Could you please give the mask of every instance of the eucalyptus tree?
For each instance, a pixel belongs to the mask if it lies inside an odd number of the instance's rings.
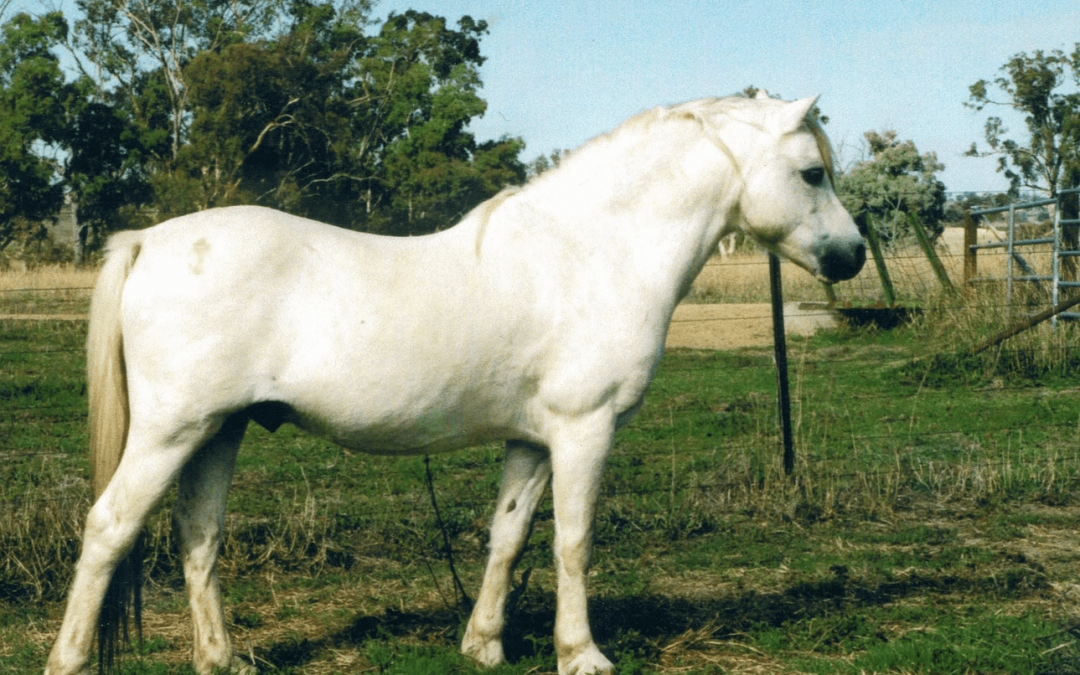
[[[411,10],[373,23],[367,0],[77,0],[83,15],[71,31],[59,12],[37,20],[23,14],[7,24],[0,49],[0,74],[12,113],[0,125],[0,213],[39,219],[55,213],[65,190],[77,197],[82,215],[99,230],[133,226],[219,205],[259,203],[344,226],[395,234],[417,234],[443,228],[506,185],[524,182],[527,170],[518,157],[525,145],[518,137],[478,141],[468,126],[487,109],[480,95],[481,39],[487,32],[487,23],[463,16],[453,27],[445,18]],[[76,66],[66,83],[55,50],[64,43]]]
[[[452,30],[444,18],[413,11],[390,16],[373,36],[329,5],[293,5],[289,28],[271,39],[236,44],[197,55],[185,72],[190,89],[191,130],[189,143],[178,152],[178,165],[187,189],[170,202],[186,210],[227,203],[262,203],[344,226],[396,234],[417,234],[449,226],[468,210],[508,184],[523,182],[526,170],[517,157],[524,145],[518,138],[478,142],[466,126],[487,107],[479,95],[480,38],[487,25],[464,16]],[[197,195],[199,204],[189,204],[191,195]]]
[[[66,91],[62,72],[53,48],[66,37],[67,25],[61,14],[53,12],[37,19],[22,12],[0,27],[0,121],[0,250],[4,249],[36,222],[54,216],[62,204],[63,188],[57,177],[57,160],[49,148],[56,148],[63,140]]]
[[[473,118],[484,115],[487,105],[477,92],[481,86],[479,68],[485,60],[480,51],[480,38],[487,33],[487,23],[466,16],[458,21],[458,30],[449,29],[444,18],[411,10],[387,19],[362,62],[362,74],[355,85],[356,101],[366,103],[364,114],[357,118],[361,152],[359,166],[367,170],[365,199],[375,228],[399,234],[413,234],[445,227],[507,183],[522,183],[527,172],[517,155],[525,146],[521,139],[504,138],[479,144],[467,127]],[[374,213],[376,205],[382,206],[382,213]]]
[[[969,88],[970,97],[967,106],[978,111],[990,108],[1009,108],[1023,117],[1026,137],[1009,138],[1009,130],[1000,116],[991,115],[985,123],[985,138],[988,150],[982,152],[974,142],[968,154],[974,156],[997,156],[999,170],[1008,178],[1013,192],[1026,187],[1056,196],[1058,189],[1076,186],[1080,179],[1080,91],[1080,42],[1070,55],[1058,50],[1047,53],[1036,51],[1031,55],[1020,53],[1012,57],[1000,70],[1002,74],[991,81],[979,80]]]
[[[869,215],[878,223],[878,233],[886,240],[902,239],[911,233],[906,214],[915,213],[929,231],[935,235],[941,231],[945,214],[946,194],[945,186],[936,175],[945,168],[934,152],[920,153],[912,140],[898,140],[896,131],[886,130],[881,132],[869,131],[864,134],[870,156],[855,164],[838,177],[836,190],[839,197],[860,227],[868,226]]]
[[[975,142],[967,153],[972,156],[997,156],[998,170],[1010,181],[1010,192],[1015,194],[1022,188],[1034,189],[1055,198],[1062,189],[1080,187],[1080,90],[1080,42],[1070,55],[1058,49],[1047,53],[1040,50],[1030,55],[1022,52],[1015,55],[999,70],[1002,74],[991,82],[979,80],[969,88],[969,107],[979,111],[989,108],[1011,109],[1023,117],[1026,134],[1013,139],[1001,116],[993,115],[986,120],[984,136],[989,150],[981,151]],[[1080,249],[1080,232],[1076,226],[1063,227],[1064,248]],[[1076,196],[1062,201],[1062,219],[1075,220],[1080,214]],[[1066,278],[1075,279],[1078,275],[1075,258],[1063,258],[1063,273]]]
[[[149,145],[165,159],[176,159],[185,140],[189,120],[189,90],[185,69],[200,52],[213,51],[266,34],[274,27],[281,9],[280,0],[76,0],[82,17],[74,26],[72,46],[82,72],[99,85],[102,94],[111,90],[127,103],[135,117],[158,142]]]

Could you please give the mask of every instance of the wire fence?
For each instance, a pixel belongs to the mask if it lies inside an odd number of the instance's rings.
[[[76,286],[0,288],[0,322],[21,322],[26,320],[18,310],[31,310],[35,321],[86,322],[91,285]],[[924,269],[919,265],[926,260],[923,254],[911,252],[900,252],[889,256],[889,264],[898,270],[895,276],[901,278],[909,277],[913,283],[922,283],[920,296],[927,299],[937,295],[940,289],[928,281]],[[0,364],[23,357],[62,354],[81,354],[84,349],[80,339],[71,344],[51,343],[0,347]],[[756,310],[732,317],[706,318],[674,318],[671,323],[692,323],[696,324],[758,322],[772,319],[770,310],[764,300]],[[841,285],[841,296],[868,298],[873,297],[874,291],[863,292],[862,288],[875,286],[869,263],[861,276]],[[767,264],[763,256],[759,258],[707,263],[702,277],[711,269],[724,270],[743,268],[754,270],[763,274],[767,273]],[[968,302],[954,305],[958,311],[991,310],[1005,310],[1010,305],[1002,299],[981,297]],[[75,314],[55,312],[55,300],[42,302],[41,297],[51,294],[66,294],[72,296],[61,300],[74,306]],[[805,315],[821,317],[833,316],[833,312],[825,305],[812,305]],[[1005,251],[983,254],[982,258],[1003,260],[1008,256]],[[911,267],[911,273],[904,273],[905,266]],[[4,406],[0,412],[13,410]],[[806,275],[800,275],[805,286]]]
[[[83,425],[86,414],[84,391],[76,403],[29,405],[17,402],[24,398],[5,391],[0,384],[0,432],[0,455],[9,461],[45,461],[66,456],[78,457],[82,450],[70,440],[45,436],[46,447],[29,448],[16,440],[15,427],[32,422]],[[0,347],[0,373],[31,361],[37,378],[49,378],[40,371],[49,367],[48,360],[59,355],[79,359],[83,351],[82,334],[86,330],[80,318],[65,337],[52,341],[47,337],[32,344]],[[12,306],[55,312],[57,307],[48,300],[49,295],[69,295],[68,301],[85,309],[92,286],[83,285],[57,287],[25,287],[0,289],[0,322],[24,320],[10,318]],[[848,451],[881,443],[911,445],[954,436],[972,437],[970,432],[947,428],[917,429],[914,412],[910,413],[906,432],[868,433],[843,432]],[[1061,440],[1080,430],[1080,419],[1050,421],[1043,419],[1028,423],[986,424],[977,434],[982,440],[1003,437],[1007,446],[1010,438],[1024,434],[1057,434]],[[890,401],[898,410],[914,405],[916,400],[946,400],[952,393],[921,388],[915,393],[900,397],[890,391],[844,397],[844,405],[855,410],[874,402]],[[750,443],[743,441],[719,441],[711,444],[712,451],[723,453],[750,453],[781,444],[776,428],[767,428]],[[55,496],[26,494],[0,497],[0,511],[22,508],[38,500],[86,500],[85,486],[77,484],[76,497],[69,492]],[[813,458],[816,468],[831,471],[835,479],[884,475],[890,468],[843,471],[844,456]],[[834,366],[860,357],[805,352],[791,357],[797,371]],[[915,254],[899,254],[889,257],[902,278],[904,264],[913,267],[912,276],[925,281],[927,276],[920,266],[925,257]],[[772,317],[764,305],[759,313],[724,319],[674,319],[676,323],[717,324],[721,322],[766,321]],[[619,454],[618,461],[667,458],[668,451],[654,448]],[[1026,390],[1024,386],[999,387],[979,393],[988,400],[1005,399]],[[765,261],[739,260],[708,263],[707,268],[766,268]],[[294,477],[279,480],[269,479],[245,486],[249,489],[272,490],[295,483]],[[680,490],[709,491],[727,484],[704,482],[680,484]],[[960,310],[1005,308],[1005,304],[981,301],[959,306]],[[491,503],[495,494],[478,497],[456,496],[455,504]],[[671,486],[634,488],[636,495],[670,491]],[[809,395],[796,393],[795,406],[812,406]],[[982,466],[1002,465],[1013,460],[983,458]],[[1066,346],[1060,350],[1080,355],[1080,347]],[[765,392],[764,409],[771,405],[773,392]],[[802,429],[802,451],[807,449],[806,429]],[[899,358],[913,358],[921,354],[902,353]],[[669,433],[677,434],[674,417]],[[830,315],[825,308],[811,314]],[[935,289],[927,285],[925,293],[928,297]],[[761,364],[742,367],[761,369]],[[848,291],[851,296],[864,291]],[[902,427],[905,417],[897,418]]]

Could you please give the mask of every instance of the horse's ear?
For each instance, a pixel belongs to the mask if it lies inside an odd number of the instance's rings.
[[[768,91],[764,89],[759,89],[756,94],[755,97],[756,100],[766,100],[770,98]]]
[[[781,135],[795,131],[801,126],[815,105],[819,96],[812,97],[789,103],[769,116],[768,126],[774,133]]]

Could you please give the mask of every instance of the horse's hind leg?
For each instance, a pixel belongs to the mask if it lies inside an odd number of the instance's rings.
[[[106,488],[87,515],[82,551],[77,565],[64,619],[44,672],[48,675],[89,674],[92,646],[106,590],[118,565],[131,549],[148,516],[164,495],[197,446],[197,442],[187,443],[177,437],[172,443],[159,442],[157,435],[132,425],[123,458]]]
[[[217,668],[239,672],[254,672],[254,668],[233,656],[232,644],[227,632],[216,568],[222,537],[226,499],[233,473],[237,452],[247,424],[247,417],[240,415],[229,418],[218,433],[192,457],[181,473],[174,517],[179,538],[185,578],[188,591],[194,627],[194,645],[193,664],[197,673],[208,674]]]
[[[490,555],[482,585],[463,640],[462,652],[486,666],[497,665],[503,661],[502,633],[504,622],[505,603],[510,586],[513,568],[523,549],[530,531],[534,512],[543,494],[551,474],[550,455],[546,449],[521,443],[512,442],[507,444],[502,484],[491,528]]]

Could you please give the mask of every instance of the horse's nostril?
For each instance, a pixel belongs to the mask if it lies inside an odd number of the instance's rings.
[[[841,281],[850,279],[857,275],[862,268],[866,258],[866,252],[865,245],[861,242],[852,247],[831,247],[822,255],[820,261],[822,275],[833,281]]]

